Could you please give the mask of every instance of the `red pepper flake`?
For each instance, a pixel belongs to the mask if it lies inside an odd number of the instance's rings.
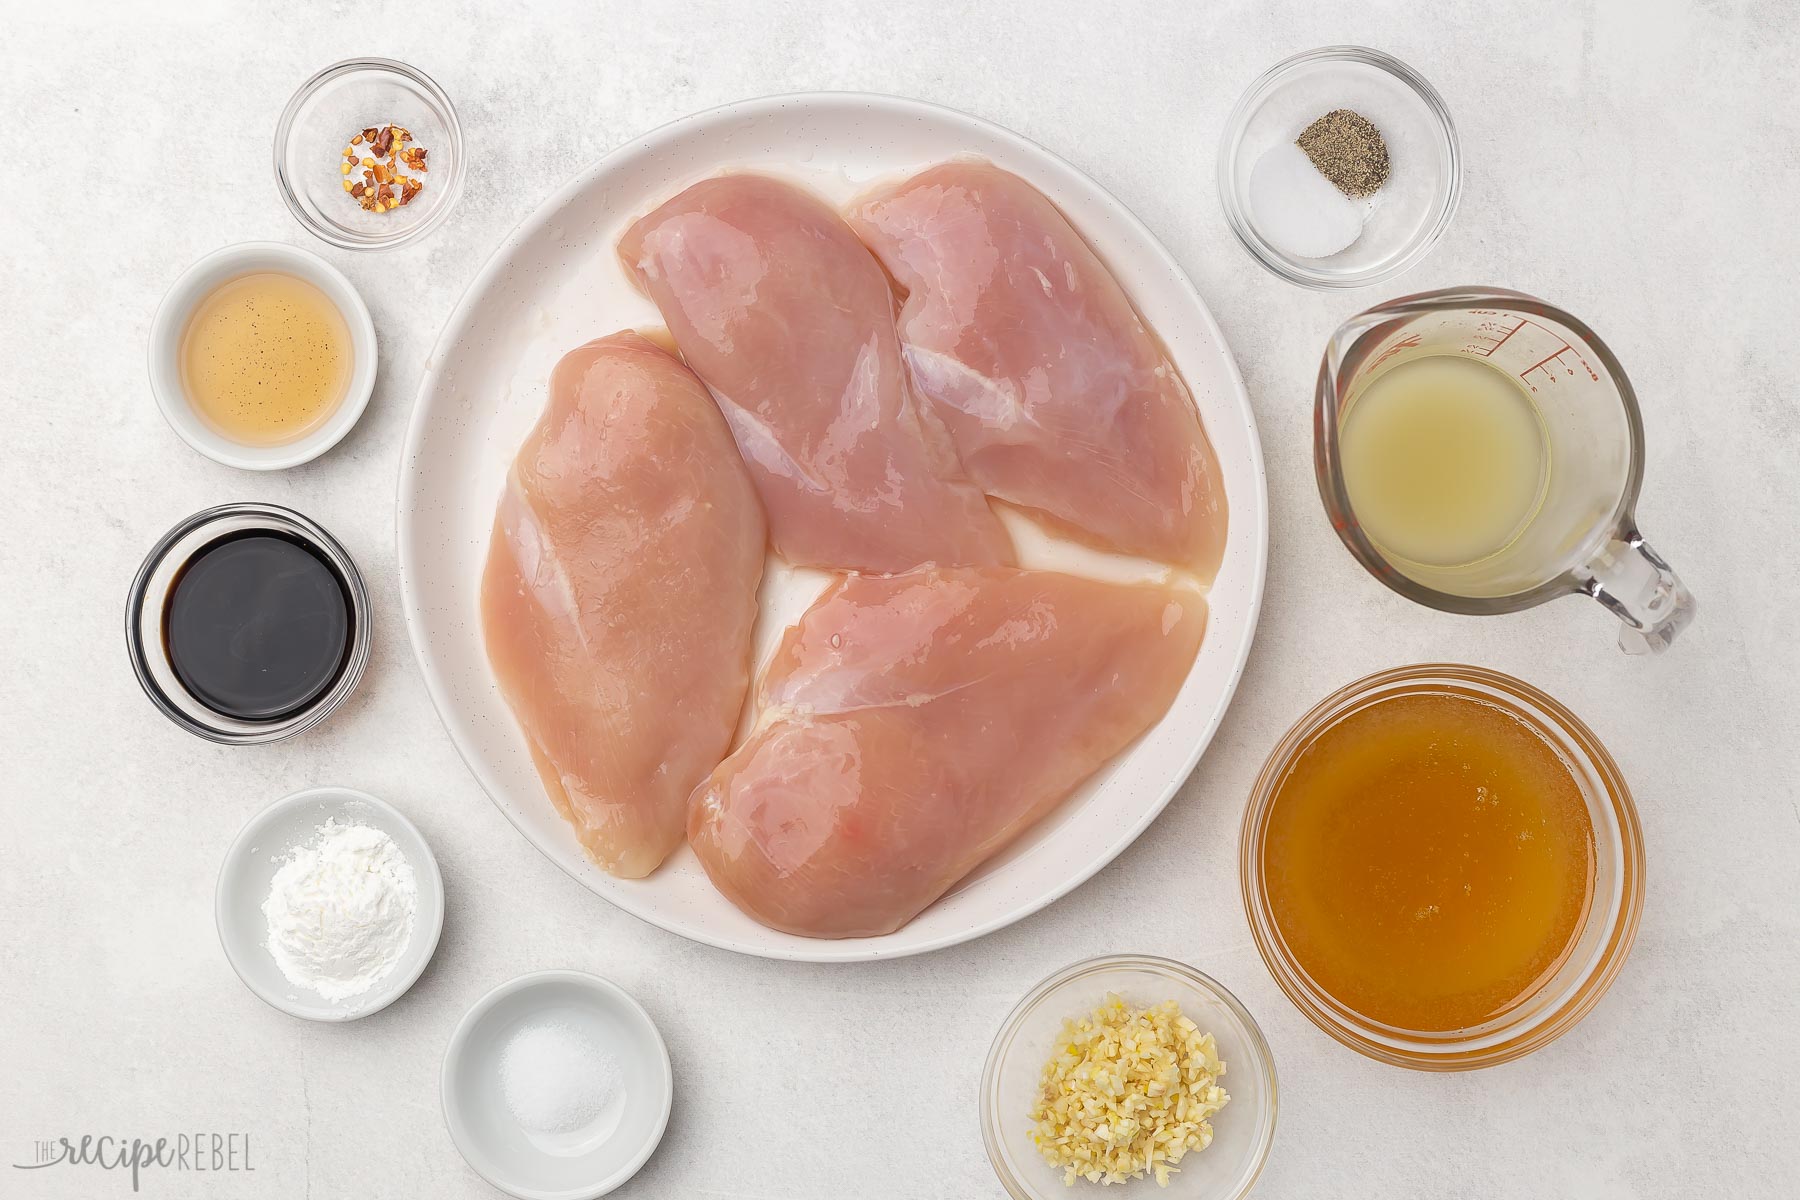
[[[365,128],[353,135],[344,149],[344,175],[360,164],[365,167],[360,184],[345,179],[345,190],[365,211],[387,212],[410,203],[423,190],[423,180],[402,172],[409,171],[419,174],[426,172],[427,149],[414,144],[411,132],[404,127],[389,124]],[[365,147],[367,154],[359,153],[358,146]]]

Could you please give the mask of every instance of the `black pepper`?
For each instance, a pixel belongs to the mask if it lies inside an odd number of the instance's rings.
[[[1295,140],[1320,172],[1346,195],[1359,198],[1368,196],[1381,187],[1389,177],[1390,161],[1387,148],[1378,128],[1363,115],[1348,109],[1335,109],[1316,119]]]

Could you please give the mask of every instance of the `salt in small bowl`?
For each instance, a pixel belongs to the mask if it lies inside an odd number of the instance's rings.
[[[460,1154],[488,1183],[521,1200],[587,1200],[610,1193],[633,1177],[649,1158],[663,1137],[672,1109],[673,1072],[666,1046],[650,1015],[622,988],[598,976],[571,970],[550,970],[524,975],[494,988],[471,1007],[453,1031],[444,1059],[440,1089],[446,1122]],[[507,1106],[502,1087],[502,1059],[509,1040],[524,1027],[539,1022],[566,1025],[584,1035],[617,1062],[620,1089],[586,1127],[568,1133],[542,1134],[523,1127]]]

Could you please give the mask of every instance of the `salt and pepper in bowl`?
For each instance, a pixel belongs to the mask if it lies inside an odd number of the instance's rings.
[[[1227,121],[1219,152],[1218,179],[1221,203],[1229,226],[1258,264],[1292,282],[1319,289],[1360,287],[1393,276],[1419,262],[1449,226],[1461,192],[1461,157],[1456,131],[1442,97],[1427,80],[1392,56],[1365,47],[1343,46],[1312,50],[1280,62],[1248,87]]]

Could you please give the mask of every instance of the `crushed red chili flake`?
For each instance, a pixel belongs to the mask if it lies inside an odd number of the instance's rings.
[[[422,174],[426,171],[427,149],[414,145],[411,132],[398,124],[364,128],[354,135],[344,149],[341,170],[345,192],[364,209],[371,212],[387,212],[410,203],[423,188],[423,180],[403,173],[402,169]],[[360,171],[360,181],[351,176]]]

